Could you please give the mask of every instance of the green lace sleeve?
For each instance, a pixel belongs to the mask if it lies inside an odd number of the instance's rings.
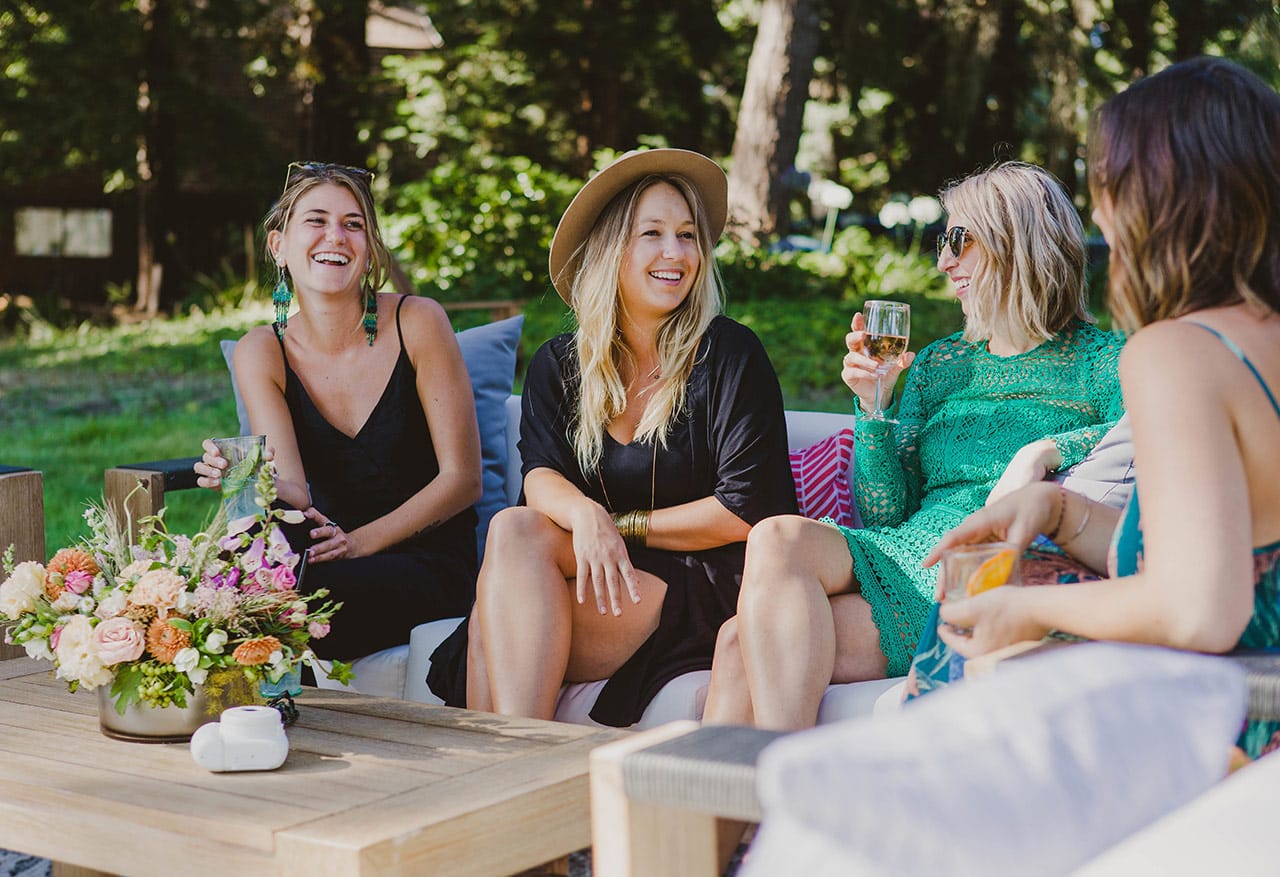
[[[1083,385],[1092,389],[1091,400],[1102,422],[1051,436],[1063,458],[1060,472],[1084,459],[1124,414],[1124,406],[1118,373],[1119,357],[1125,338],[1115,333],[1105,332],[1089,326],[1084,331],[1093,336],[1090,340],[1091,355],[1080,357],[1082,371],[1078,377]]]
[[[855,425],[854,485],[855,499],[864,527],[883,527],[899,525],[920,506],[923,482],[919,451],[919,434],[925,418],[922,408],[919,378],[927,364],[927,351],[922,351],[910,370],[897,411],[897,425],[859,416]]]

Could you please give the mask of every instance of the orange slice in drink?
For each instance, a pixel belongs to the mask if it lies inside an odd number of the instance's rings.
[[[996,587],[1003,585],[1008,581],[1012,570],[1016,555],[1014,549],[1004,549],[984,561],[972,574],[966,583],[965,592],[967,596],[974,596]]]

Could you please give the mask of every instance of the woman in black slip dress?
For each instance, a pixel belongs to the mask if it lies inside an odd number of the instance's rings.
[[[279,500],[303,511],[307,520],[289,536],[295,550],[308,552],[302,590],[329,589],[329,598],[343,603],[329,635],[313,642],[320,657],[348,660],[406,642],[414,625],[464,613],[473,599],[476,566],[474,505],[482,492],[479,441],[469,378],[448,318],[439,304],[428,298],[378,294],[391,260],[379,232],[366,171],[329,164],[292,164],[283,194],[266,218],[267,251],[280,270],[275,324],[252,328],[235,347],[234,372],[254,433],[265,434],[273,452]],[[227,461],[207,439],[202,460],[195,465],[200,486],[219,489]],[[297,297],[297,313],[288,314],[289,299]]]

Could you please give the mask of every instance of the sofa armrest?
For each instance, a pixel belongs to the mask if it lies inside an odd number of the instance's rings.
[[[107,507],[111,509],[123,520],[127,520],[131,534],[137,536],[138,522],[141,518],[157,514],[165,507],[165,492],[195,488],[197,477],[192,467],[201,457],[186,457],[124,465],[108,469],[104,473],[104,497]]]
[[[0,553],[13,546],[15,563],[27,561],[46,562],[43,499],[43,480],[41,471],[16,466],[0,465]],[[0,627],[0,660],[22,656],[25,652],[21,647],[3,644],[3,629]]]

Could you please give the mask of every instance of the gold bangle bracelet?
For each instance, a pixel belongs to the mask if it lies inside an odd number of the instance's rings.
[[[611,517],[615,527],[627,545],[635,547],[643,547],[647,542],[649,519],[650,512],[646,510],[633,510],[628,512],[616,513]]]

